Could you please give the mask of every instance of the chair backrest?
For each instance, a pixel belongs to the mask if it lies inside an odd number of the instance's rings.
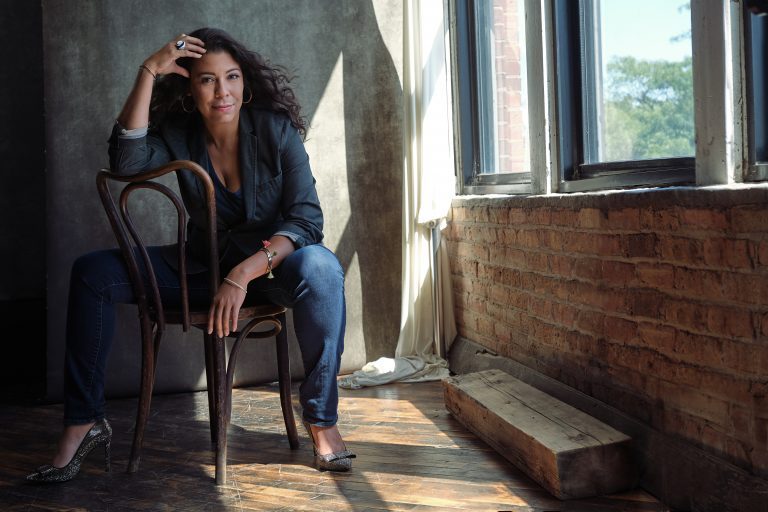
[[[172,172],[192,172],[200,181],[204,188],[207,213],[207,222],[206,231],[208,247],[211,300],[216,293],[219,282],[218,255],[218,245],[216,239],[216,206],[214,185],[208,173],[196,163],[186,160],[177,160],[155,169],[131,175],[121,175],[105,169],[99,172],[96,179],[98,192],[114,233],[126,262],[139,309],[140,314],[152,318],[157,325],[157,333],[160,337],[165,327],[165,315],[154,271],[144,243],[131,217],[128,206],[128,200],[131,193],[139,189],[159,192],[170,200],[177,212],[177,222],[178,264],[181,286],[182,322],[184,331],[188,330],[190,324],[189,301],[186,272],[187,265],[185,252],[187,213],[183,203],[175,192],[156,180],[162,176]],[[119,198],[119,210],[109,187],[109,181],[128,183],[121,192]],[[138,265],[137,252],[147,270],[150,289],[148,294]]]

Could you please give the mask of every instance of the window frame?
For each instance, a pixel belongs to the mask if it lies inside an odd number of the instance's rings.
[[[768,167],[750,165],[749,152],[754,145],[748,142],[750,117],[746,104],[747,88],[745,34],[743,1],[721,0],[691,0],[691,19],[695,141],[711,141],[708,145],[696,143],[694,157],[584,164],[580,100],[581,96],[580,54],[570,42],[579,28],[578,2],[571,0],[525,0],[528,91],[530,182],[512,183],[477,172],[473,132],[471,82],[467,72],[467,63],[471,57],[468,42],[467,4],[473,0],[447,0],[451,24],[452,58],[455,72],[453,77],[457,194],[539,194],[585,192],[612,189],[682,185],[707,186],[768,179]],[[560,94],[570,88],[571,94]]]
[[[486,109],[490,103],[487,95],[481,95],[479,83],[488,73],[479,73],[481,64],[478,60],[479,50],[485,43],[479,38],[476,3],[486,0],[450,0],[449,5],[449,16],[452,29],[453,64],[456,71],[453,83],[455,93],[454,116],[459,128],[456,132],[457,162],[460,172],[457,182],[458,194],[528,194],[532,192],[534,179],[531,172],[483,172],[488,168],[487,147],[483,148],[483,139],[488,140],[488,123],[483,123],[480,111],[474,107],[485,103]],[[529,162],[532,144],[530,134],[532,130],[529,110]],[[528,39],[530,18],[526,15],[526,39]],[[526,45],[526,63],[529,63],[532,56]],[[530,86],[530,64],[525,71],[528,77],[527,85]],[[531,2],[527,0],[518,0],[525,3],[526,10]]]
[[[768,180],[768,146],[762,150],[767,154],[757,155],[756,132],[758,128],[764,137],[768,136],[768,96],[765,91],[765,86],[768,81],[768,64],[762,61],[762,77],[758,78],[753,63],[755,54],[765,56],[766,52],[761,51],[760,46],[764,49],[768,47],[768,14],[758,15],[751,12],[747,9],[743,9],[744,43],[744,60],[746,107],[747,141],[746,160],[744,181],[763,181]],[[756,87],[757,80],[762,80],[762,87]],[[758,25],[756,31],[753,25]]]
[[[557,171],[559,177],[558,190],[562,192],[578,192],[610,188],[690,184],[695,182],[695,157],[679,157],[613,162],[589,162],[597,157],[596,136],[598,129],[596,116],[587,116],[584,103],[594,106],[598,99],[584,92],[596,83],[594,67],[587,64],[591,58],[586,52],[594,51],[595,38],[583,38],[582,34],[594,26],[597,13],[591,0],[553,0],[553,33],[555,53],[554,59],[558,72],[555,84],[558,110],[558,141],[561,157]]]

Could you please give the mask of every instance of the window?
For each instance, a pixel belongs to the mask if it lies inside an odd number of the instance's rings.
[[[463,186],[461,193],[527,193],[574,192],[614,188],[687,184],[712,185],[768,179],[768,99],[766,95],[768,32],[768,0],[644,0],[450,0],[454,79],[457,147]]]
[[[748,135],[748,166],[745,179],[751,181],[768,179],[768,100],[765,93],[765,85],[768,81],[768,64],[765,60],[766,50],[768,50],[768,17],[766,13],[768,9],[768,1],[747,1],[744,11],[744,26]]]
[[[695,182],[694,104],[691,47],[691,20],[689,3],[681,0],[648,0],[644,2],[628,2],[624,0],[555,0],[553,9],[557,84],[560,191],[574,191],[613,187]]]
[[[452,6],[457,32],[453,47],[458,49],[457,69],[461,134],[461,165],[463,173],[463,193],[501,192],[510,193],[529,191],[531,183],[528,110],[525,0],[456,0]]]

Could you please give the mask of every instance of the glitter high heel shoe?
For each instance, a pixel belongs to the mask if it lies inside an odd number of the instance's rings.
[[[82,464],[90,452],[98,445],[103,443],[105,448],[105,460],[106,472],[110,471],[110,449],[112,433],[111,427],[106,419],[101,419],[92,426],[85,436],[69,463],[65,466],[60,468],[50,465],[44,465],[36,469],[35,472],[27,476],[26,479],[33,482],[46,483],[64,482],[73,479],[78,473]]]
[[[313,444],[314,458],[316,466],[320,471],[333,471],[340,472],[349,471],[352,466],[351,458],[356,458],[356,454],[346,449],[346,445],[343,451],[322,455],[317,453],[317,446],[309,424],[305,420],[303,423]]]

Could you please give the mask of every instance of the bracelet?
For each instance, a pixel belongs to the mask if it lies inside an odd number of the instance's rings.
[[[267,265],[266,272],[268,280],[274,278],[272,271],[272,259],[277,253],[275,252],[271,253],[265,246],[259,250],[266,254],[267,258]]]
[[[143,64],[139,66],[139,69],[142,69],[149,73],[149,74],[153,76],[153,78],[156,82],[157,78],[157,77],[156,73],[154,73],[145,65]]]
[[[247,289],[241,285],[234,281],[226,277],[222,280],[228,284],[237,288],[241,290],[247,294]]]

